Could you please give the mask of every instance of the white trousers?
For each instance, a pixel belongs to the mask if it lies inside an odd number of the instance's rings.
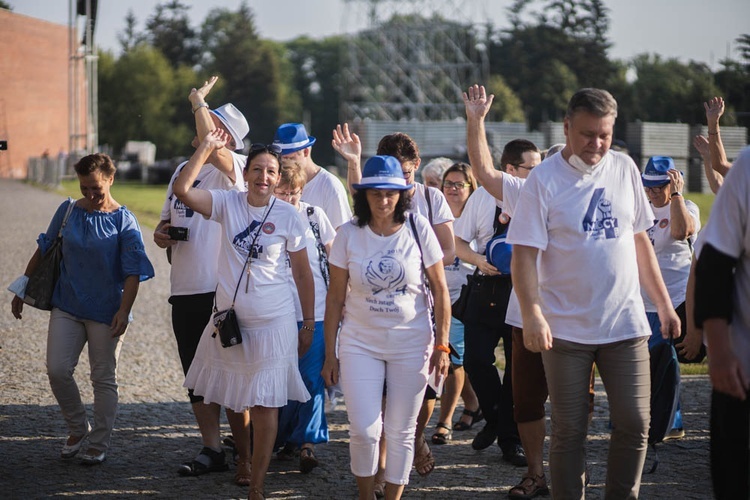
[[[85,434],[89,425],[85,407],[73,374],[84,346],[87,342],[94,397],[94,425],[89,437],[90,446],[98,450],[108,450],[117,411],[118,401],[118,389],[116,371],[118,359],[124,336],[113,338],[109,325],[76,317],[55,308],[51,313],[48,332],[47,349],[47,372],[53,393],[59,405],[71,436],[81,436]]]
[[[428,362],[431,348],[426,345],[422,351],[384,354],[353,346],[341,346],[339,354],[341,377],[340,385],[343,389],[350,426],[350,449],[352,474],[359,477],[373,476],[377,472],[379,451],[378,445],[383,428],[385,432],[387,446],[385,480],[392,484],[407,485],[414,454],[414,439],[417,418],[422,402],[427,381]],[[381,411],[384,384],[387,385],[385,412],[384,419]]]

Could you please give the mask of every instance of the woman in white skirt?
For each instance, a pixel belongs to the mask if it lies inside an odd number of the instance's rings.
[[[174,183],[174,193],[185,205],[222,226],[222,247],[219,259],[219,281],[216,293],[216,311],[222,311],[234,307],[241,332],[241,343],[224,349],[211,321],[206,327],[185,380],[185,386],[192,389],[219,413],[220,405],[230,409],[229,421],[239,454],[235,482],[250,486],[249,499],[263,498],[263,486],[277,432],[278,410],[290,400],[305,402],[310,397],[298,370],[298,357],[309,348],[314,330],[314,283],[306,252],[305,227],[292,205],[276,199],[272,194],[279,177],[280,152],[275,145],[252,144],[243,174],[248,186],[248,192],[205,190],[193,187],[196,175],[212,151],[225,145],[228,136],[217,128],[206,136]],[[297,328],[293,295],[286,278],[286,262],[287,252],[299,295],[304,320],[301,329]],[[248,408],[252,413],[254,446],[251,463]]]

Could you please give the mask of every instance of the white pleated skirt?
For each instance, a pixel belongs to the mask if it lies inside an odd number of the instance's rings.
[[[228,348],[222,347],[219,336],[212,336],[214,331],[213,320],[208,323],[202,335],[193,361],[186,376],[184,387],[193,389],[195,394],[203,397],[205,403],[215,403],[238,412],[256,406],[276,408],[285,406],[289,400],[304,402],[311,399],[298,370],[298,333],[295,315],[291,313],[268,321],[254,322],[252,328],[242,327],[242,343]]]

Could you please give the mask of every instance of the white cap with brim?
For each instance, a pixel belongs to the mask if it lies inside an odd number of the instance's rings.
[[[221,122],[232,137],[235,143],[235,150],[240,150],[244,149],[244,144],[243,140],[249,131],[249,125],[243,114],[231,103],[228,103],[214,110],[210,110]]]

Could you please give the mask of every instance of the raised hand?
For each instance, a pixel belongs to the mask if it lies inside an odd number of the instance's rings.
[[[463,93],[463,98],[466,110],[467,119],[483,119],[489,111],[495,96],[493,94],[487,95],[484,86],[480,86],[475,84],[475,85],[469,87],[467,92]]]
[[[202,142],[208,147],[213,150],[218,150],[226,146],[230,139],[230,136],[221,128],[217,127],[206,135]]]
[[[362,146],[358,135],[354,133],[350,133],[348,124],[344,123],[343,127],[339,124],[333,131],[332,147],[349,163],[354,162],[359,163],[361,158]]]
[[[714,124],[718,125],[720,117],[723,115],[725,108],[724,101],[722,97],[714,97],[707,102],[704,102],[704,108],[706,112],[706,116],[709,127],[709,132],[711,132],[711,125]]]
[[[670,180],[670,194],[675,193],[682,193],[684,186],[684,179],[682,174],[678,170],[674,169],[667,170],[667,174]]]
[[[696,135],[693,139],[693,145],[699,153],[704,160],[710,157],[709,143],[708,139],[704,136],[700,135]]]
[[[218,81],[218,76],[213,76],[207,81],[205,81],[203,86],[198,89],[192,88],[189,94],[188,98],[191,103],[195,106],[196,104],[205,102],[205,99],[214,85]]]

